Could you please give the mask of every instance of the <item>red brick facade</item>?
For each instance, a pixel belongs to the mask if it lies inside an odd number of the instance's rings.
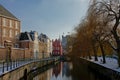
[[[53,51],[52,50],[52,55],[55,56],[62,55],[62,48],[61,41],[56,39],[55,41],[52,41]]]

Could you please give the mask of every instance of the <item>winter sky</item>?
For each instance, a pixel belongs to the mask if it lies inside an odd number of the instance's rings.
[[[87,9],[89,4],[89,0],[0,0],[0,4],[1,4],[17,17],[21,22],[22,32],[25,31],[32,31],[30,30],[37,31],[39,33],[44,33],[50,37],[52,39],[58,38],[60,36],[64,33],[65,33],[65,35],[69,33],[67,32],[72,32],[72,31],[76,25],[77,26],[84,17],[86,14]]]

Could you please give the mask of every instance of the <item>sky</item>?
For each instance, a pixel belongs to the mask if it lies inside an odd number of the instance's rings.
[[[58,37],[63,35],[64,32],[64,35],[67,35],[68,33],[73,31],[74,27],[78,25],[83,18],[85,17],[87,9],[88,9],[89,4],[89,0],[0,0],[0,4],[2,5],[13,14],[21,21],[21,30],[22,32],[27,31],[29,31],[28,32],[32,30],[33,31],[37,31],[40,35],[40,33],[44,33],[45,34],[51,39],[60,38]]]

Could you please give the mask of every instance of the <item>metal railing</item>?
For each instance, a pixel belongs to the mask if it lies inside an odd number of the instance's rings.
[[[13,70],[14,69],[18,67],[28,63],[29,62],[36,61],[32,59],[19,59],[17,60],[11,61],[5,62],[7,61],[2,61],[0,64],[0,72],[3,73],[7,71]]]
[[[13,70],[23,65],[33,62],[44,61],[55,60],[59,58],[60,57],[47,57],[49,58],[37,59],[19,59],[12,61],[7,61],[9,62],[4,61],[0,62],[0,74],[2,74],[9,71]]]

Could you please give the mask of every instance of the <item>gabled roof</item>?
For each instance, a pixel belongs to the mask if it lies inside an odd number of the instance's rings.
[[[18,20],[20,19],[17,18],[10,12],[6,9],[0,4],[0,16],[3,16],[11,18]]]
[[[29,33],[32,40],[33,42],[35,39],[35,35],[34,37],[35,31],[32,31]]]
[[[23,32],[25,33],[21,33],[19,39],[20,41],[27,40],[32,41],[29,33],[27,32]]]
[[[39,36],[39,38],[43,38],[48,39],[48,36],[45,34],[41,33]]]

